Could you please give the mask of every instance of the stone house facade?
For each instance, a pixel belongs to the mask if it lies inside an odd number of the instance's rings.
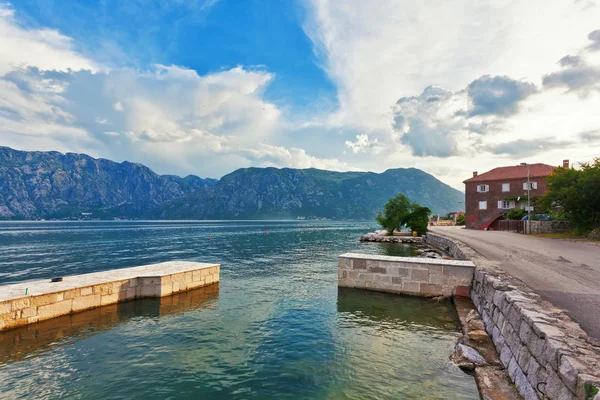
[[[545,194],[547,190],[547,185],[545,178],[550,175],[555,167],[541,163],[536,164],[523,164],[516,166],[500,167],[481,174],[474,172],[472,178],[465,180],[465,194],[466,228],[473,229],[497,229],[498,221],[504,218],[512,208],[527,208],[528,191],[531,199],[531,211],[535,211],[533,207],[533,200]],[[568,167],[569,161],[565,160],[562,165]]]

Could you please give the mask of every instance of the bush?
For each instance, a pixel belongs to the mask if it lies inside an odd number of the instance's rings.
[[[516,209],[511,209],[507,214],[507,218],[510,220],[519,220],[523,219],[524,216],[527,215],[527,211],[524,210],[526,209],[520,209],[514,208]]]
[[[402,226],[407,225],[412,230],[421,235],[427,232],[428,221],[431,211],[429,208],[422,206],[415,202],[411,202],[405,195],[399,193],[388,201],[385,205],[383,211],[378,213],[376,220],[391,236],[394,230],[399,230]]]
[[[464,214],[462,215],[457,216],[456,223],[459,226],[464,226],[466,223],[466,217]]]

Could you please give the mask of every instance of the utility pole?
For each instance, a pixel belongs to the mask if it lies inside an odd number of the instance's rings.
[[[531,164],[527,163],[527,192],[528,196],[527,207],[527,213],[528,217],[527,222],[527,234],[530,234],[531,219],[531,215],[530,210],[531,210],[530,201],[530,192],[531,188],[530,179],[530,165]]]

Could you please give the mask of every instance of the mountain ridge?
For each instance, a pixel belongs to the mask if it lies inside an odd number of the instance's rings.
[[[0,194],[0,219],[80,218],[83,212],[95,218],[215,219],[286,219],[303,218],[372,219],[390,197],[399,192],[437,212],[445,213],[462,209],[463,193],[443,183],[433,176],[417,168],[403,168],[389,169],[381,173],[352,171],[340,172],[313,168],[303,169],[267,167],[251,167],[237,169],[218,180],[201,178],[191,174],[182,178],[175,175],[159,175],[143,164],[126,161],[119,163],[103,158],[94,158],[85,154],[15,150],[0,146]]]

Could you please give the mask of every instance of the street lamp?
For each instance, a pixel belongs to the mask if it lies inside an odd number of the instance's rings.
[[[530,213],[531,209],[530,202],[530,192],[531,188],[530,179],[530,164],[528,163],[521,163],[522,166],[527,166],[527,222],[527,226],[526,233],[529,234],[530,232],[530,223],[531,217]]]

